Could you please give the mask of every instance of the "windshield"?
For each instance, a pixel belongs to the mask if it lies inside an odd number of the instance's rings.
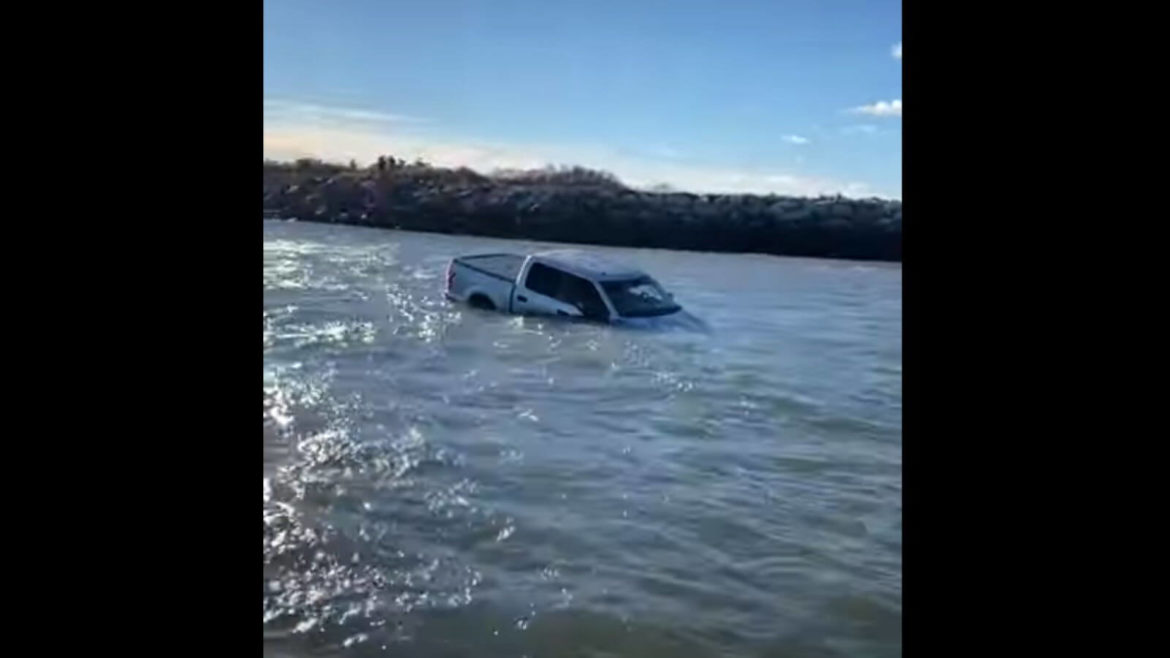
[[[627,317],[662,315],[678,311],[680,308],[660,285],[649,276],[637,278],[638,279],[600,282],[619,315]]]

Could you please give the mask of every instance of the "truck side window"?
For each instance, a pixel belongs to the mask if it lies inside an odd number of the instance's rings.
[[[546,296],[556,298],[561,285],[562,272],[539,263],[534,263],[530,268],[525,281],[525,288]]]
[[[593,284],[587,280],[535,262],[530,268],[524,286],[530,290],[568,304],[580,309],[585,317],[593,319],[607,320],[609,316],[608,309]]]
[[[608,319],[608,310],[593,284],[587,280],[570,274],[562,274],[562,288],[557,298],[576,307],[581,310],[584,316],[591,319],[604,320]]]

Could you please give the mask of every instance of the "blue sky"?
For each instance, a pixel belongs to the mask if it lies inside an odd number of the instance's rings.
[[[698,192],[844,193],[851,196],[901,197],[901,1],[880,0],[556,0],[264,0],[264,155],[276,158],[311,156],[367,163],[381,153],[479,169],[574,164],[610,170],[632,186],[663,184]]]

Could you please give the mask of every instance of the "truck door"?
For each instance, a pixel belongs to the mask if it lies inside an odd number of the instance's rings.
[[[588,280],[541,263],[533,263],[525,278],[522,293],[518,287],[516,301],[527,305],[526,312],[589,318],[594,320],[609,321],[609,311],[595,284]],[[527,299],[520,300],[521,295]]]
[[[557,269],[539,262],[533,262],[523,276],[522,282],[516,286],[513,299],[513,312],[524,314],[555,315],[578,317],[583,314],[579,308],[559,298],[565,283],[564,277],[572,276]]]

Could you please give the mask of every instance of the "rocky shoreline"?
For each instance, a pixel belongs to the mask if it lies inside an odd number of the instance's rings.
[[[902,258],[902,202],[884,199],[806,198],[760,195],[641,191],[628,188],[608,174],[579,168],[495,173],[488,176],[466,169],[449,169],[388,159],[363,169],[306,160],[290,163],[264,162],[264,217],[421,231],[571,243],[901,262]]]

